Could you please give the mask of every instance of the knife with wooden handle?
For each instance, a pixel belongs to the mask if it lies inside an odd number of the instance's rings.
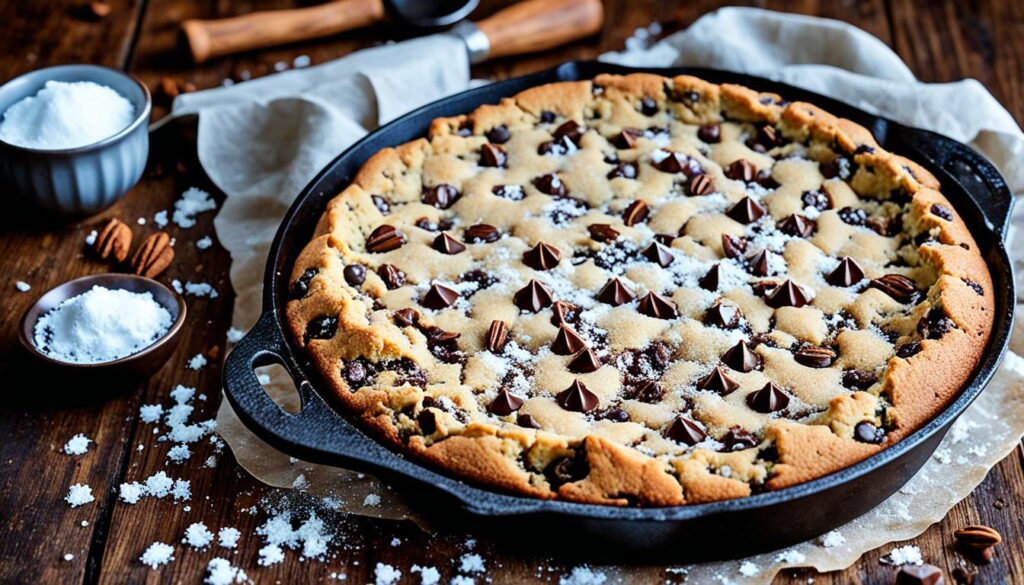
[[[265,47],[314,39],[374,24],[386,18],[384,0],[335,0],[322,5],[306,8],[261,12],[218,20],[187,20],[182,25],[182,33],[195,63],[202,63],[212,58]],[[595,34],[603,25],[603,6],[600,0],[527,0],[508,7],[485,19],[474,24],[462,21],[453,32],[465,40],[474,63],[493,57],[500,57],[544,50]]]

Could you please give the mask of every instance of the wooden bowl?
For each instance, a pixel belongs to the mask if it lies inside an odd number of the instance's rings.
[[[60,374],[86,375],[90,377],[145,379],[161,368],[176,348],[186,315],[186,305],[183,298],[173,290],[155,280],[135,275],[110,273],[83,277],[66,282],[46,292],[23,315],[19,331],[19,338],[23,347],[47,369]],[[34,328],[39,318],[64,301],[88,291],[95,286],[124,290],[136,293],[150,292],[155,300],[171,314],[172,323],[166,333],[144,349],[125,357],[110,361],[97,363],[74,363],[58,360],[42,352],[34,343]]]

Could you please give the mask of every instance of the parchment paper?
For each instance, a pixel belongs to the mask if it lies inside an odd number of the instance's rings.
[[[328,161],[369,130],[409,109],[469,86],[468,65],[460,41],[441,35],[363,51],[324,65],[212,91],[179,96],[173,114],[199,113],[199,158],[210,177],[229,197],[215,222],[218,238],[233,256],[231,279],[237,296],[233,324],[242,330],[251,326],[258,316],[262,273],[267,249],[284,212],[301,187]],[[728,8],[710,14],[646,50],[606,55],[605,59],[632,65],[698,65],[755,73],[823,93],[912,125],[932,129],[969,143],[997,164],[1017,195],[1024,193],[1024,169],[1011,163],[1024,155],[1024,136],[1011,116],[976,80],[943,84],[922,84],[885,44],[863,31],[841,22],[748,9]],[[695,582],[769,583],[781,566],[811,566],[823,571],[845,568],[870,549],[920,534],[979,484],[988,470],[1013,449],[1024,433],[1024,360],[1010,353],[994,381],[957,424],[930,462],[905,488],[870,513],[840,529],[846,543],[830,547],[805,542],[779,561],[780,552],[752,557],[741,575],[741,561],[703,564],[684,568]],[[225,400],[218,414],[218,428],[241,465],[261,481],[280,487],[294,487],[338,497],[348,512],[406,519],[410,512],[374,480],[347,471],[298,463],[257,440],[239,422]],[[1010,349],[1024,352],[1024,329],[1017,327]],[[364,504],[369,493],[383,499],[377,506]],[[1011,249],[1020,250],[1019,229],[1012,237]],[[1024,216],[1017,212],[1014,224],[1023,225]],[[609,577],[619,573],[614,567],[606,567]],[[288,391],[279,387],[273,394],[287,395]]]

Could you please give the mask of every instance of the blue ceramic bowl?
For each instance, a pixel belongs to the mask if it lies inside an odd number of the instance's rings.
[[[148,125],[151,109],[151,96],[145,85],[121,71],[94,65],[63,65],[33,71],[17,77],[0,87],[0,114],[21,99],[37,93],[47,81],[77,82],[90,81],[112,88],[134,104],[136,116],[130,125],[114,135],[92,144],[69,149],[49,150],[20,147],[0,140],[0,179],[13,186],[23,196],[43,207],[65,215],[80,216],[97,213],[115,203],[137,183],[145,169],[149,148]]]

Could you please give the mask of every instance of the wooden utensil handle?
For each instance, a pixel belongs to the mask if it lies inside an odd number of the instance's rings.
[[[182,25],[182,33],[187,42],[195,63],[201,63],[211,58],[258,48],[313,39],[373,24],[384,18],[383,0],[335,0],[321,5],[305,8],[258,12],[231,18],[215,20],[187,19]]]
[[[513,5],[476,24],[486,35],[490,42],[489,58],[528,53],[551,48],[571,41],[589,36],[599,31],[603,23],[603,6],[600,0],[527,0]]]

